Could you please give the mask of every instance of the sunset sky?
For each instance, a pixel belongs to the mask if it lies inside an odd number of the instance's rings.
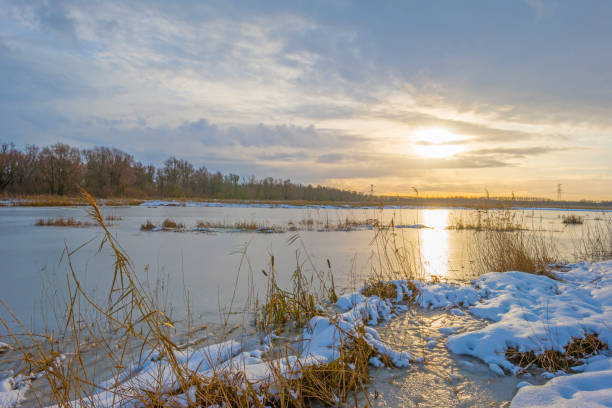
[[[191,161],[194,165],[249,176],[287,178],[304,183],[319,183],[366,192],[374,183],[376,193],[412,194],[413,185],[424,194],[484,194],[485,188],[493,194],[525,194],[555,198],[558,182],[562,184],[564,199],[612,199],[612,1],[517,0],[513,1],[270,1],[262,2],[144,1],[140,2],[90,1],[0,1],[0,142],[46,145],[60,141],[80,147],[114,146],[134,155],[137,160],[158,165],[171,154]]]

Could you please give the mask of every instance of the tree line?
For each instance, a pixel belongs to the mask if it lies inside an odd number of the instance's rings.
[[[71,195],[77,193],[79,185],[96,197],[175,197],[268,200],[347,201],[365,201],[370,197],[361,193],[322,186],[305,185],[293,183],[288,179],[274,179],[270,177],[261,179],[253,177],[243,178],[235,174],[223,174],[219,172],[209,172],[205,166],[197,168],[187,161],[173,157],[168,158],[161,167],[147,165],[135,160],[133,156],[116,148],[96,147],[89,149],[80,149],[61,143],[41,148],[34,145],[28,145],[23,149],[18,149],[11,143],[1,143],[0,148],[0,194],[7,195],[47,194],[54,195]]]

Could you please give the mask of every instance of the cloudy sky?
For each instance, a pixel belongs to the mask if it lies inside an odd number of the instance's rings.
[[[142,162],[158,164],[172,154],[213,170],[346,187],[366,192],[373,183],[377,193],[410,193],[413,185],[425,194],[472,193],[514,193],[554,197],[558,182],[562,184],[565,198],[612,199],[612,1],[515,0],[511,1],[284,1],[131,1],[0,1],[0,141],[44,145],[60,141],[82,147],[99,145],[114,146],[131,153]]]

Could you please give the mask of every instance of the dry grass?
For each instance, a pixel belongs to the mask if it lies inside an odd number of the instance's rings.
[[[201,220],[196,222],[196,228],[206,230],[210,229],[219,230],[242,231],[251,232],[274,233],[282,233],[287,231],[289,229],[274,225],[271,226],[263,223],[258,223],[254,221],[219,222],[203,221]]]
[[[286,394],[291,395],[292,390],[297,393],[300,403],[296,406],[305,406],[304,402],[309,403],[316,401],[331,406],[337,406],[341,403],[347,402],[352,393],[356,404],[360,394],[366,395],[366,386],[371,380],[368,368],[369,358],[378,357],[388,367],[393,367],[392,361],[378,352],[364,340],[364,334],[362,330],[355,335],[349,335],[340,348],[340,358],[328,364],[303,367],[300,371],[301,376],[289,382]]]
[[[150,231],[158,227],[149,220],[147,220],[145,224],[142,224],[140,229],[144,231]]]
[[[298,222],[299,227],[292,223],[295,229],[300,229],[310,231],[316,230],[327,231],[353,231],[363,229],[370,229],[383,227],[378,219],[371,218],[363,219],[359,219],[347,217],[333,221],[330,221],[329,216],[327,216],[323,219],[316,219],[311,216],[310,217],[303,219]]]
[[[395,284],[381,280],[371,278],[366,281],[366,283],[361,290],[361,294],[367,297],[376,296],[382,299],[388,299],[395,300],[397,297],[397,289]]]
[[[590,223],[584,226],[581,232],[581,236],[573,240],[575,242],[574,249],[574,255],[577,259],[589,261],[600,261],[612,258],[612,219],[608,218],[592,224]]]
[[[267,288],[265,300],[261,307],[257,307],[255,320],[256,324],[261,330],[268,331],[282,329],[288,322],[292,321],[298,327],[304,327],[318,312],[316,306],[317,297],[312,287],[312,280],[307,279],[302,270],[301,266],[298,262],[291,278],[292,290],[284,290],[278,285],[274,261],[274,256],[271,256],[268,271],[262,270],[267,279]]]
[[[168,218],[167,218],[165,219],[164,219],[161,225],[164,230],[183,230],[185,229],[185,225],[172,219]]]
[[[41,373],[49,386],[52,402],[60,406],[72,406],[71,400],[83,400],[96,407],[96,402],[90,398],[98,389],[95,384],[92,368],[88,363],[94,350],[103,354],[98,357],[108,365],[113,383],[120,384],[125,368],[131,365],[132,348],[134,344],[140,344],[141,358],[145,359],[154,354],[162,355],[168,362],[168,366],[178,381],[177,387],[187,392],[190,385],[185,369],[177,360],[174,353],[177,347],[171,340],[171,333],[174,329],[173,321],[157,306],[156,298],[138,278],[129,259],[107,227],[95,200],[84,191],[82,198],[90,203],[90,214],[96,224],[102,228],[104,237],[99,248],[109,247],[115,258],[112,284],[106,301],[98,303],[84,290],[72,265],[71,258],[74,252],[66,250],[64,254],[69,268],[68,281],[68,300],[59,335],[52,332],[41,336],[33,333],[11,313],[14,320],[24,334],[16,333],[4,319],[0,321],[13,340],[13,346],[20,354],[24,369],[31,373]],[[115,399],[118,404],[127,397],[118,391]],[[93,320],[90,312],[96,316]],[[92,349],[91,344],[97,345]]]
[[[538,367],[554,373],[560,370],[567,372],[573,367],[578,366],[583,364],[582,360],[608,349],[608,345],[602,342],[599,338],[597,334],[586,334],[584,338],[573,338],[572,342],[565,346],[564,351],[554,350],[548,350],[543,353],[536,355],[533,351],[525,352],[520,352],[514,348],[508,348],[505,354],[507,360],[516,365],[527,369],[531,367]]]
[[[26,196],[6,197],[11,200],[11,206],[32,207],[56,207],[79,206],[87,206],[90,204],[80,196],[67,196],[45,195],[24,195]],[[100,201],[103,206],[129,206],[142,204],[144,200],[136,198],[108,198]]]
[[[579,225],[583,224],[583,217],[582,217],[575,215],[564,215],[560,218],[562,218],[562,223],[568,225]]]
[[[176,358],[175,351],[182,349],[173,342],[172,335],[176,330],[172,319],[163,311],[157,294],[139,280],[128,257],[108,229],[97,205],[91,196],[83,191],[83,196],[91,205],[90,213],[96,224],[102,228],[104,236],[98,249],[109,248],[115,258],[112,283],[106,301],[96,302],[80,283],[71,262],[74,251],[66,250],[65,255],[69,267],[68,282],[68,299],[60,333],[48,333],[42,336],[33,333],[11,313],[23,334],[15,332],[8,323],[0,317],[0,324],[6,329],[13,341],[12,348],[19,353],[24,373],[42,373],[41,378],[48,382],[51,395],[37,396],[43,404],[56,404],[60,406],[74,406],[73,400],[94,408],[100,404],[93,396],[99,391],[91,363],[93,359],[108,365],[111,379],[109,384],[123,384],[115,388],[108,388],[114,400],[113,405],[132,404],[153,407],[173,407],[173,399],[181,395],[187,407],[223,406],[232,407],[304,407],[314,403],[333,405],[345,402],[354,394],[356,404],[359,395],[365,395],[366,386],[369,381],[368,362],[371,357],[378,356],[383,363],[392,364],[368,344],[361,329],[354,333],[344,333],[345,340],[340,346],[340,358],[327,364],[302,366],[298,363],[290,366],[291,372],[281,369],[279,356],[271,356],[267,363],[271,376],[266,382],[250,384],[239,369],[215,371],[203,375],[190,370]],[[288,318],[303,326],[317,311],[312,281],[305,277],[299,263],[292,277],[292,290],[286,291],[279,288],[274,276],[274,261],[271,257],[268,292],[262,310],[267,313],[265,328],[286,324]],[[127,367],[140,364],[155,355],[162,356],[170,376],[176,380],[172,388],[163,390],[161,376],[146,389],[124,381]],[[286,361],[294,352],[289,344],[282,347]],[[319,293],[337,298],[333,286]],[[180,225],[166,223],[166,227],[175,228]]]
[[[426,272],[419,240],[415,241],[406,237],[404,229],[399,229],[394,227],[395,223],[393,219],[388,229],[381,224],[376,228],[374,236],[370,244],[372,251],[372,270],[370,276],[374,281],[408,280],[425,280]]]
[[[537,274],[543,274],[555,279],[548,265],[558,263],[558,254],[556,242],[551,235],[536,231],[527,231],[521,230],[512,232],[492,230],[476,231],[469,241],[469,255],[474,270],[478,275],[491,272],[519,271]]]
[[[56,218],[38,219],[35,224],[37,226],[44,226],[67,227],[90,227],[94,225],[90,222],[77,220],[71,217],[66,218],[60,217]]]
[[[479,210],[475,212],[463,213],[453,213],[453,216],[449,223],[447,229],[456,230],[496,231],[516,231],[525,229],[523,221],[516,211],[508,210]]]

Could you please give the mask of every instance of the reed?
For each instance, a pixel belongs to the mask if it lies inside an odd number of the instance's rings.
[[[516,231],[525,229],[524,223],[521,215],[514,211],[508,209],[504,210],[478,210],[474,212],[464,213],[454,213],[447,228],[451,230],[464,230],[487,231]]]
[[[595,223],[589,223],[583,226],[580,236],[573,239],[574,245],[574,255],[578,260],[593,261],[599,261],[608,259],[612,259],[612,219],[608,217],[600,220]]]
[[[71,260],[75,251],[64,250],[69,272],[67,280],[68,296],[59,331],[40,335],[32,332],[2,303],[19,327],[18,333],[0,315],[0,322],[12,339],[11,349],[18,353],[23,372],[48,383],[49,395],[39,395],[41,403],[62,406],[122,406],[128,404],[143,406],[169,407],[179,403],[188,407],[226,406],[239,407],[304,407],[316,402],[331,405],[346,402],[352,394],[356,400],[364,395],[370,376],[367,366],[370,358],[376,356],[386,364],[392,365],[365,340],[363,328],[344,335],[339,358],[327,364],[303,365],[299,363],[282,370],[280,364],[296,353],[289,343],[278,347],[285,360],[270,354],[266,363],[271,377],[255,384],[248,381],[239,367],[220,369],[213,368],[205,373],[196,372],[176,357],[184,347],[177,344],[173,335],[176,331],[175,322],[165,310],[159,296],[146,281],[142,282],[136,274],[129,258],[108,228],[96,202],[89,194],[83,191],[83,199],[90,203],[90,215],[103,232],[99,250],[108,249],[114,256],[112,280],[106,301],[96,301],[80,282]],[[312,278],[306,278],[299,261],[292,276],[290,290],[281,289],[275,279],[274,260],[271,256],[268,289],[261,311],[265,312],[262,326],[268,332],[293,320],[296,326],[305,326],[311,317],[324,311],[315,305],[320,296],[338,299],[333,288],[321,284],[322,291],[316,293]],[[159,371],[145,386],[128,380],[130,367],[141,367],[146,362],[154,364],[162,359],[165,363],[166,372]],[[112,378],[104,385],[97,385],[95,369],[92,360],[107,364]],[[99,391],[106,391],[108,399],[100,400]],[[175,379],[170,386],[165,379],[170,377]],[[178,228],[180,224],[172,225],[165,227]]]
[[[172,219],[168,218],[167,218],[165,219],[164,219],[161,225],[161,227],[165,230],[176,230],[181,231],[185,229],[185,225]]]
[[[148,220],[143,224],[141,225],[140,229],[144,231],[150,231],[158,227],[149,220]]]
[[[583,224],[583,217],[577,216],[579,215],[575,215],[571,214],[573,215],[564,215],[560,218],[562,218],[562,223],[566,225],[579,225]]]
[[[58,218],[50,218],[44,219],[42,218],[37,220],[35,224],[37,226],[45,226],[66,227],[90,227],[94,225],[90,222],[78,220],[74,218],[70,217],[66,218],[60,217]]]
[[[553,236],[539,231],[528,231],[522,230],[512,231],[484,230],[474,232],[468,243],[468,250],[473,269],[478,275],[491,272],[519,271],[537,274],[543,274],[556,279],[549,265],[559,263],[557,243]]]
[[[317,297],[312,288],[312,280],[307,279],[304,274],[301,266],[298,262],[291,278],[292,290],[285,290],[280,287],[277,281],[277,273],[275,269],[274,256],[271,255],[268,271],[262,270],[262,274],[267,277],[267,287],[265,300],[257,312],[256,321],[257,326],[262,330],[269,331],[277,329],[281,329],[290,321],[294,322],[295,326],[300,328],[305,326],[318,312],[316,306],[316,301]]]

